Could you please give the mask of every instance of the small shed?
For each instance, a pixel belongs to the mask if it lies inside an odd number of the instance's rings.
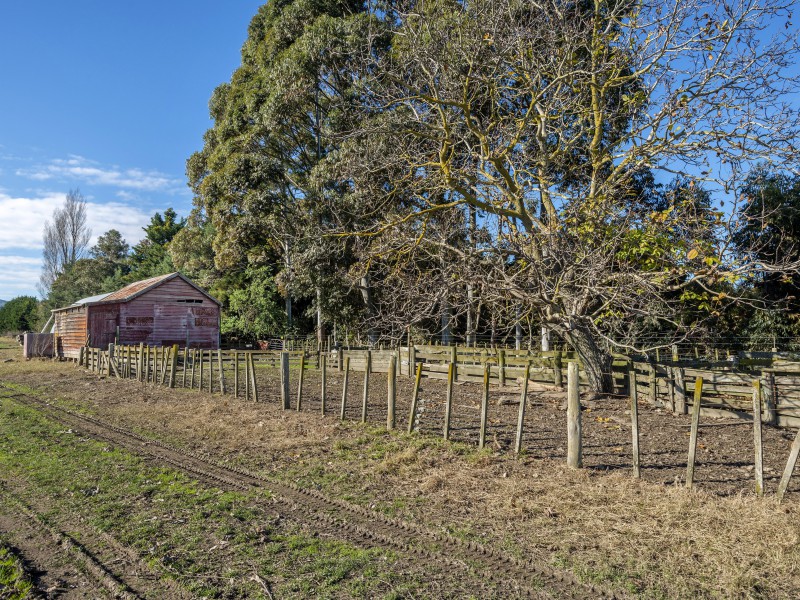
[[[53,330],[56,334],[58,354],[63,357],[78,358],[81,346],[105,348],[116,340],[117,344],[174,345],[208,349],[220,347],[220,303],[206,292],[180,273],[176,272],[132,283],[115,292],[84,298],[69,306],[53,310],[54,322]]]

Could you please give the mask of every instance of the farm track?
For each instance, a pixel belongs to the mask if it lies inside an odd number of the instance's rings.
[[[209,457],[189,452],[86,415],[81,414],[2,386],[12,393],[11,398],[93,438],[115,444],[159,464],[165,464],[207,483],[225,489],[241,491],[264,490],[270,493],[278,513],[285,518],[340,539],[352,541],[364,547],[379,547],[412,555],[424,561],[431,561],[450,569],[473,571],[492,584],[489,588],[503,587],[522,596],[533,598],[622,598],[619,594],[593,585],[579,582],[568,572],[553,570],[530,560],[520,560],[476,543],[463,541],[448,534],[439,534],[421,526],[385,516],[377,512],[336,499],[330,498],[319,492],[257,476],[242,469],[222,464]]]
[[[51,524],[27,504],[0,485],[0,499],[5,507],[13,509],[18,515],[25,518],[29,527],[33,530],[27,534],[35,537],[35,543],[50,546],[67,560],[79,571],[114,598],[122,600],[139,600],[143,598],[129,589],[127,583],[98,557],[94,555],[72,536]],[[33,598],[49,597],[46,591],[38,589],[32,593]]]

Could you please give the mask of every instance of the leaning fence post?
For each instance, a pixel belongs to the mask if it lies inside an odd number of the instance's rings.
[[[755,455],[754,459],[755,491],[758,496],[763,496],[764,491],[763,470],[762,422],[761,417],[761,382],[758,380],[754,380],[752,397],[753,401],[753,422],[754,444],[754,451]]]
[[[250,397],[250,367],[249,352],[244,352],[244,375],[245,397],[245,401],[249,403]]]
[[[416,376],[412,396],[407,432],[412,433],[414,429],[414,424],[416,416],[419,391],[422,373],[422,363],[416,364]]]
[[[478,449],[483,449],[485,445],[488,414],[489,392],[490,366],[488,362],[484,366],[483,393],[481,405],[480,420],[479,440]]]
[[[798,431],[792,444],[789,457],[780,482],[777,492],[777,501],[780,503],[787,489],[798,459],[798,454],[800,454],[800,428]]]
[[[522,449],[522,444],[524,420],[527,400],[528,382],[530,374],[531,365],[530,360],[526,366],[523,378],[520,399],[520,404],[518,414],[518,419],[515,446],[515,454],[519,454]]]
[[[582,432],[580,399],[579,380],[579,368],[577,362],[572,361],[568,362],[567,381],[567,430],[568,436],[567,463],[570,468],[582,468]]]
[[[253,352],[249,353],[250,373],[250,384],[252,388],[252,393],[253,401],[257,403],[259,401],[258,396],[257,379],[256,374],[254,357]]]
[[[695,383],[694,398],[692,410],[692,417],[688,459],[686,483],[686,488],[692,488],[693,484],[695,466],[697,441],[700,413],[703,382],[702,377],[698,376]]]
[[[396,393],[396,357],[393,356],[390,358],[387,377],[387,430],[391,430],[395,428],[395,415]]]
[[[171,360],[169,382],[169,387],[174,389],[175,385],[178,353],[179,349],[178,345],[176,344],[172,345],[170,360]]]
[[[629,372],[632,434],[632,451],[633,473],[633,478],[640,478],[640,460],[639,437],[638,400],[638,394],[635,369],[631,368]]]
[[[289,356],[288,352],[282,352],[280,356],[281,380],[281,389],[282,407],[285,411],[290,408],[289,370]]]

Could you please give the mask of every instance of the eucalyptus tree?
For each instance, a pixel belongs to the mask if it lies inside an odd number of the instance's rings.
[[[319,198],[336,192],[324,178],[315,176],[315,167],[324,160],[334,145],[332,134],[349,115],[346,106],[354,85],[350,65],[353,46],[367,46],[373,20],[360,0],[291,0],[265,3],[253,19],[242,52],[242,63],[229,81],[216,88],[209,104],[214,126],[206,133],[204,148],[188,160],[187,167],[190,183],[195,193],[195,222],[210,224],[216,265],[219,271],[256,269],[280,260],[273,270],[274,281],[286,294],[287,316],[290,320],[292,296],[313,296],[321,335],[322,309],[330,306],[322,295],[337,297],[335,272],[342,266],[334,260],[338,244],[318,237],[318,224],[327,218]]]
[[[340,176],[363,201],[359,234],[381,258],[390,247],[399,261],[417,247],[445,249],[471,267],[461,276],[483,282],[486,302],[518,301],[525,312],[570,342],[582,359],[591,386],[597,392],[611,390],[610,351],[635,346],[625,334],[631,323],[644,320],[661,323],[681,336],[680,305],[686,294],[706,293],[718,305],[728,298],[716,290],[721,283],[734,286],[764,270],[785,271],[797,268],[789,256],[770,256],[770,264],[731,253],[731,234],[736,228],[738,193],[754,160],[797,164],[798,110],[790,101],[797,87],[791,73],[798,51],[795,29],[790,24],[792,3],[779,0],[729,2],[722,0],[598,0],[582,2],[507,0],[401,0],[391,5],[393,45],[375,69],[371,51],[363,56],[365,87],[371,91],[358,123],[339,152]],[[426,227],[441,215],[463,210],[473,207],[490,239],[478,247],[480,258],[469,263],[463,249],[442,237],[425,236]],[[696,196],[683,193],[658,210],[642,191],[640,180],[652,172],[659,179],[681,176],[729,203],[726,209],[697,210]]]

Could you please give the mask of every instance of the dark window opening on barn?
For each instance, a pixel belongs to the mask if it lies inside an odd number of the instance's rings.
[[[200,299],[179,299],[175,301],[179,303],[196,304],[202,304],[204,300]]]

